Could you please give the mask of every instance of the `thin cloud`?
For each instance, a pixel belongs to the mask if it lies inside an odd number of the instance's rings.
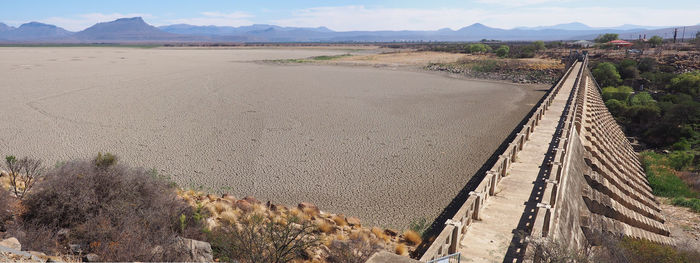
[[[569,2],[572,0],[477,0],[476,2],[478,3],[494,5],[510,7],[514,7],[531,6],[535,5],[548,4],[565,2]]]
[[[445,8],[426,9],[406,8],[368,8],[364,6],[338,6],[334,7],[317,7],[293,11],[290,18],[272,20],[273,23],[284,26],[309,27],[325,26],[334,30],[342,31],[361,30],[433,30],[447,27],[457,29],[478,22],[494,27],[503,28],[510,28],[522,26],[537,26],[573,22],[581,22],[590,26],[602,27],[626,24],[649,25],[693,25],[698,23],[697,19],[700,15],[700,9],[654,9],[642,7],[627,7],[624,13],[615,8],[597,7],[568,8],[564,7],[528,7],[510,8],[506,10]],[[533,2],[546,0],[528,0]]]
[[[254,17],[253,15],[245,12],[234,12],[230,13],[212,12],[202,12],[200,17],[189,18],[173,19],[166,21],[172,24],[186,24],[204,26],[212,25],[217,26],[237,26],[248,25],[253,24],[253,21],[249,19]]]
[[[459,28],[465,25],[465,22],[476,21],[474,18],[482,15],[485,11],[476,9],[458,9],[450,8],[428,9],[406,8],[367,8],[363,6],[339,6],[337,7],[318,7],[298,10],[294,12],[290,18],[274,20],[272,22],[279,25],[286,26],[311,27],[325,26],[334,30],[344,31],[357,30],[433,30],[447,27],[452,28]]]
[[[138,13],[125,13],[127,14],[119,13],[104,14],[102,13],[90,13],[67,17],[51,17],[44,19],[38,20],[38,22],[46,23],[55,25],[66,29],[72,31],[79,31],[91,26],[97,23],[104,22],[112,21],[121,18],[130,17],[134,17],[153,18],[154,16],[150,14]]]

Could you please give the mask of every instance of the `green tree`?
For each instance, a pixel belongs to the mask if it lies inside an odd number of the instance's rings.
[[[599,35],[595,40],[595,42],[600,43],[606,43],[611,41],[616,40],[620,37],[619,36],[618,34],[610,33],[605,33],[607,34]]]
[[[614,64],[607,62],[598,64],[593,70],[594,77],[601,86],[607,87],[605,86],[615,86],[621,82],[621,77]]]
[[[694,96],[700,95],[700,71],[696,71],[694,72],[684,73],[678,76],[673,78],[669,86],[669,90],[673,92],[684,93],[689,95]]]
[[[631,98],[630,103],[633,106],[645,106],[652,105],[656,104],[656,102],[648,92],[640,92],[636,94]]]
[[[469,53],[485,53],[489,51],[490,49],[490,47],[484,44],[473,44],[469,45]]]
[[[627,102],[628,99],[633,92],[632,88],[627,86],[623,86],[615,87],[610,86],[608,87],[603,88],[602,92],[603,96],[605,102],[611,99],[615,99],[621,102]]]
[[[620,101],[616,99],[610,99],[606,101],[605,100],[605,104],[609,110],[612,115],[616,117],[623,116],[626,111],[627,107],[625,103]]]
[[[495,51],[496,55],[502,58],[504,58],[508,56],[510,49],[507,45],[502,45],[497,49]]]
[[[639,78],[639,71],[636,66],[630,65],[629,65],[620,69],[620,73],[622,78],[625,79],[635,79]]]
[[[542,51],[546,49],[545,44],[543,41],[535,41],[533,44],[534,47],[536,51]]]
[[[653,46],[651,47],[656,47],[662,44],[664,39],[658,36],[653,36],[647,41]]]

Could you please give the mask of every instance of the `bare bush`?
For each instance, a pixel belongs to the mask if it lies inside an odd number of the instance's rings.
[[[333,240],[329,247],[329,254],[327,260],[331,263],[365,263],[373,254],[382,249],[382,247],[377,243],[361,238],[357,238],[344,241],[338,240]]]
[[[289,262],[298,258],[306,258],[307,252],[315,250],[320,244],[319,240],[312,232],[317,228],[312,222],[291,216],[285,219],[280,217],[269,217],[258,214],[251,214],[240,219],[238,223],[217,228],[210,233],[209,241],[211,241],[215,256],[223,260],[240,260],[244,262],[272,262],[276,263]]]
[[[68,254],[80,254],[95,253],[99,255],[101,260],[112,261],[179,261],[182,252],[175,248],[178,234],[198,224],[191,221],[179,222],[179,217],[193,218],[191,208],[177,198],[175,191],[165,182],[151,177],[146,170],[111,164],[106,166],[93,161],[78,161],[67,163],[48,172],[45,179],[37,184],[35,189],[23,200],[27,210],[22,217],[22,227],[26,234],[23,243],[27,242],[29,249],[44,251],[58,251]],[[55,237],[40,243],[30,240],[35,232],[45,232],[45,236]]]
[[[9,170],[10,181],[10,185],[15,196],[21,200],[41,176],[44,169],[41,160],[25,157],[17,160],[15,156],[6,156],[6,165]]]

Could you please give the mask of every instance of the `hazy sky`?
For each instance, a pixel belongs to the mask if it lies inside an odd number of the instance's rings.
[[[651,0],[591,0],[585,1],[563,0],[405,0],[364,1],[330,0],[323,1],[269,0],[247,1],[223,0],[103,0],[96,1],[80,0],[0,0],[0,22],[15,26],[31,21],[36,21],[53,24],[75,31],[81,30],[98,22],[110,21],[122,17],[142,16],[149,24],[160,25],[183,23],[198,25],[216,25],[237,26],[254,24],[275,24],[285,26],[319,27],[324,26],[334,30],[433,30],[443,28],[457,29],[478,22],[494,27],[509,28],[524,26],[550,25],[577,21],[593,26],[615,26],[625,24],[648,25],[652,26],[693,25],[700,23],[700,0],[665,1]]]

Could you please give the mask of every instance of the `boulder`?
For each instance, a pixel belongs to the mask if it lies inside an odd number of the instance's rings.
[[[315,213],[315,214],[319,214],[320,212],[319,208],[315,205],[311,203],[305,202],[301,202],[303,203],[298,204],[298,208],[303,211],[311,210],[316,212]]]
[[[84,258],[85,261],[90,262],[98,262],[100,258],[99,257],[98,255],[93,253],[88,253]]]
[[[211,245],[207,242],[190,239],[179,237],[177,242],[176,247],[182,251],[186,252],[185,254],[187,258],[184,259],[184,261],[191,262],[213,262],[213,257]]]
[[[75,254],[81,254],[83,251],[82,246],[79,244],[69,244],[69,248],[72,253]]]
[[[235,202],[237,207],[245,212],[249,212],[253,210],[252,204],[245,200],[239,200]]]
[[[347,218],[346,219],[347,223],[352,226],[360,226],[361,224],[361,222],[359,218],[355,217],[349,217]]]
[[[234,203],[238,200],[235,197],[235,196],[229,194],[225,194],[221,197],[225,200],[227,200],[233,203]]]
[[[21,251],[21,245],[17,238],[13,237],[10,237],[10,238],[0,241],[0,246],[6,247],[9,248],[16,250]]]

